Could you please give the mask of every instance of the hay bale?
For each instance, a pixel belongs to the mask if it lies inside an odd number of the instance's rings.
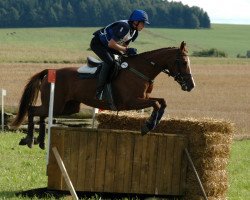
[[[202,158],[197,157],[199,158],[195,159],[195,166],[200,166],[202,169],[207,170],[221,170],[226,169],[226,168],[228,164],[228,158],[216,157],[211,157],[205,158],[205,159],[201,157]]]
[[[200,133],[210,133],[214,132],[231,135],[233,128],[232,123],[226,121],[207,118],[200,120],[192,118],[181,119],[169,118],[163,118],[160,123],[152,132],[161,133],[166,133],[166,132],[170,133],[174,131],[175,134],[182,133],[197,134],[201,137]],[[119,112],[118,115],[111,111],[106,111],[98,114],[97,119],[99,123],[98,128],[104,129],[109,128],[121,130],[132,130],[139,131],[142,124],[147,120],[149,116],[144,116],[139,113],[135,112]]]
[[[206,192],[207,196],[216,197],[225,195],[225,190],[229,189],[228,188],[228,181],[227,174],[226,170],[219,170],[215,171],[211,170],[204,170],[201,175],[200,173],[200,178],[203,184],[204,189]],[[189,175],[188,179],[187,180],[187,195],[191,195],[195,194],[198,195],[202,195],[202,191],[201,193],[198,183],[197,185],[197,181],[194,175]],[[191,170],[190,172],[187,173],[191,173]]]
[[[228,158],[230,153],[230,146],[228,145],[221,144],[217,145],[213,145],[207,146],[205,148],[201,146],[196,146],[193,148],[190,147],[192,146],[189,146],[190,148],[189,152],[192,156],[192,158],[197,159],[203,157],[201,158],[213,157]]]
[[[204,200],[204,197],[200,195],[188,195],[190,196],[185,196],[184,199],[187,200],[193,199],[196,200]],[[227,198],[223,196],[217,197],[212,197],[208,196],[208,200],[227,200]]]
[[[202,181],[209,200],[217,199],[226,199],[226,194],[228,187],[227,171],[226,170],[229,158],[234,129],[234,125],[230,122],[222,120],[217,120],[209,118],[201,119],[188,118],[184,119],[170,118],[163,118],[160,124],[151,132],[173,134],[182,134],[187,135],[189,143],[189,152],[196,167],[198,173]],[[136,112],[121,112],[117,115],[111,112],[106,112],[99,114],[97,118],[99,122],[98,128],[107,129],[132,130],[140,131],[140,128],[145,122],[149,116],[144,116]],[[189,165],[186,178],[187,182],[187,194],[185,198],[191,200],[203,199],[199,186],[193,172]]]

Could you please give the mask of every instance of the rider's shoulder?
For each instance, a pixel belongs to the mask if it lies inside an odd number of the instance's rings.
[[[115,24],[116,29],[117,28],[121,28],[122,27],[128,30],[129,28],[130,30],[130,25],[129,25],[127,20],[119,20],[121,21],[117,21]]]

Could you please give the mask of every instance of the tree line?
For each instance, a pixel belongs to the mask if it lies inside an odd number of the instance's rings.
[[[151,25],[149,26],[153,27],[184,28],[210,28],[210,20],[208,14],[202,9],[196,6],[190,7],[179,2],[170,2],[166,0],[107,0],[103,1],[99,0],[25,0],[0,0],[0,27],[52,27],[71,26],[84,27],[103,26],[120,19],[128,19],[129,16],[134,9],[143,9],[148,13]]]

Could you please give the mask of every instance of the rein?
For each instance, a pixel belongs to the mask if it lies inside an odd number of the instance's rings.
[[[155,68],[158,68],[159,70],[160,71],[168,75],[168,76],[172,76],[176,82],[177,81],[179,84],[183,85],[185,81],[185,78],[188,77],[193,76],[190,74],[182,74],[180,71],[181,66],[180,61],[181,52],[178,52],[178,54],[176,56],[175,62],[177,66],[178,70],[178,73],[172,73],[168,66],[164,67],[164,68],[158,64],[154,62],[144,58],[140,58],[142,59],[148,63]],[[142,73],[135,69],[131,67],[126,68],[141,78],[147,81],[151,84],[154,82],[154,81],[155,80],[151,79]]]
[[[152,84],[154,83],[154,80],[151,79],[146,76],[140,72],[135,69],[131,67],[128,67],[128,71],[129,70],[137,75],[143,79],[147,81]]]

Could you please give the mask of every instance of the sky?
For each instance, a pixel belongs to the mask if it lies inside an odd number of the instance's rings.
[[[211,23],[236,24],[250,24],[250,0],[173,0],[177,2],[181,2],[185,5],[192,6],[197,6],[201,8],[208,13]]]

